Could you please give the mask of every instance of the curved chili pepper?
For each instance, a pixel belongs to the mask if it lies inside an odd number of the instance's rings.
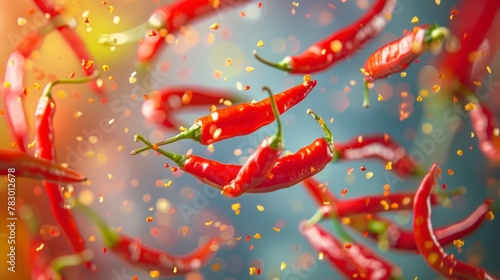
[[[86,181],[87,179],[81,174],[68,168],[63,167],[46,160],[39,159],[22,152],[11,150],[0,149],[0,175],[6,175],[8,168],[16,168],[16,175],[19,177],[29,178],[43,180],[54,181],[64,183],[73,183]]]
[[[248,193],[262,193],[275,191],[293,186],[323,170],[326,165],[334,159],[333,135],[321,119],[312,110],[308,110],[308,114],[312,115],[320,124],[325,133],[325,137],[317,139],[309,145],[300,149],[294,154],[280,158],[273,167],[270,174],[265,181],[249,191]],[[158,148],[149,142],[142,136],[136,134],[135,141],[141,141],[154,150],[175,162],[182,170],[192,175],[202,182],[217,189],[222,190],[224,186],[229,184],[236,176],[241,168],[241,165],[225,164],[205,158],[193,155],[181,155],[168,152]]]
[[[416,245],[422,256],[430,267],[443,276],[448,278],[471,279],[498,279],[482,268],[472,266],[454,258],[454,256],[447,254],[439,243],[432,229],[431,212],[429,197],[434,187],[437,183],[438,169],[438,165],[434,163],[420,185],[415,196],[414,202],[413,223],[413,228]]]
[[[302,221],[299,226],[299,230],[315,250],[323,254],[327,259],[327,261],[349,279],[361,278],[362,279],[401,279],[401,269],[389,261],[380,256],[376,255],[370,248],[360,243],[354,241],[347,235],[338,222],[335,222],[336,228],[342,239],[342,241],[334,235],[328,232],[318,224],[311,224],[307,221]]]
[[[8,129],[15,144],[21,151],[25,152],[29,142],[29,130],[24,108],[23,103],[27,88],[24,87],[25,65],[25,61],[35,50],[39,48],[43,40],[44,36],[58,26],[64,24],[65,20],[60,17],[55,17],[41,28],[28,33],[16,47],[14,52],[9,57],[4,78],[4,85],[2,88],[2,98],[5,106],[5,110]]]
[[[418,250],[413,231],[402,228],[397,223],[392,220],[375,215],[357,215],[349,217],[349,226],[358,232],[364,235],[366,233],[368,237],[389,248],[393,249],[414,251]],[[436,238],[441,246],[451,244],[454,240],[463,238],[478,229],[481,224],[485,221],[485,214],[491,210],[491,206],[485,203],[477,207],[476,210],[464,219],[450,225],[441,227],[434,230]]]
[[[270,174],[274,166],[281,155],[283,150],[282,126],[276,102],[270,89],[266,87],[262,89],[268,92],[273,114],[277,124],[277,130],[275,134],[264,139],[254,152],[242,166],[232,182],[224,187],[221,194],[234,198],[251,190],[266,180]]]
[[[434,25],[422,25],[424,26],[416,27],[401,38],[387,44],[376,51],[366,60],[363,71],[365,83],[365,92],[364,96],[363,107],[368,108],[370,104],[369,101],[369,91],[368,84],[376,80],[385,78],[393,74],[403,71],[424,52],[430,49],[432,43],[440,41],[449,35],[448,29]]]
[[[91,76],[79,79],[57,80],[47,84],[38,102],[35,114],[35,157],[50,161],[54,163],[56,159],[55,153],[53,118],[55,111],[55,104],[51,96],[51,90],[53,86],[62,83],[70,84],[83,83],[95,79],[99,76],[99,72],[97,71]],[[59,185],[55,183],[50,183],[43,180],[43,184],[50,202],[52,212],[58,224],[71,244],[75,253],[82,253],[85,249],[84,241],[79,232],[70,209],[64,209],[64,197]],[[91,263],[87,262],[86,265],[90,268]]]
[[[142,109],[141,111],[144,117],[148,122],[160,125],[166,128],[178,128],[180,125],[173,117],[171,113],[180,109],[195,106],[209,106],[214,104],[218,104],[223,100],[235,101],[238,99],[233,97],[234,93],[197,86],[178,86],[176,87],[166,87],[157,91],[158,94],[153,95],[143,102]]]
[[[71,49],[77,58],[81,60],[82,67],[87,76],[92,76],[96,70],[93,59],[84,42],[76,32],[74,29],[76,28],[77,24],[76,20],[70,23],[69,21],[67,25],[62,25],[57,27],[58,31]],[[33,0],[34,3],[44,14],[48,14],[52,18],[59,16],[64,9],[55,5],[53,1],[49,0]],[[93,91],[101,93],[105,92],[105,90],[102,86],[102,82],[98,80],[92,80],[89,85]]]
[[[296,56],[287,56],[281,62],[273,63],[266,60],[257,55],[256,51],[253,52],[255,58],[265,64],[280,70],[295,74],[306,74],[313,73],[325,70],[334,65],[355,54],[362,48],[371,42],[371,40],[378,36],[385,27],[393,11],[396,4],[396,0],[376,0],[370,9],[359,19],[350,25],[332,34],[326,38],[310,46],[302,53]]]
[[[118,255],[123,259],[132,265],[148,271],[152,270],[156,270],[160,271],[160,276],[165,277],[180,276],[200,269],[208,263],[216,254],[221,246],[221,237],[216,237],[212,238],[187,255],[174,255],[164,251],[142,245],[140,239],[127,236],[109,227],[101,217],[90,208],[81,204],[77,200],[73,200],[74,208],[95,224],[103,237],[106,247]]]
[[[209,0],[184,0],[170,3],[159,8],[151,15],[148,21],[134,28],[122,33],[106,34],[101,35],[98,43],[112,45],[119,45],[139,41],[139,45],[137,53],[137,59],[139,63],[143,65],[152,61],[154,57],[166,43],[164,39],[166,35],[176,32],[183,26],[190,22],[212,15],[219,10],[244,4],[250,0],[221,0],[217,1]]]
[[[307,192],[315,202],[318,207],[322,207],[321,211],[325,217],[331,217],[334,212],[336,216],[344,217],[364,213],[375,213],[388,211],[387,206],[394,203],[398,204],[398,208],[393,210],[409,210],[413,209],[413,202],[414,192],[392,193],[386,196],[377,195],[348,199],[340,200],[328,189],[326,185],[311,177],[301,181]],[[457,188],[459,189],[436,193],[431,194],[431,204],[434,205],[441,203],[444,198],[454,195],[461,195],[465,193],[465,188]]]
[[[230,138],[249,134],[264,126],[269,124],[274,121],[270,101],[270,97],[255,103],[246,103],[232,106],[216,110],[210,114],[200,118],[194,122],[193,126],[177,135],[166,140],[153,144],[156,146],[160,146],[175,142],[184,139],[191,139],[204,145],[208,145],[217,142]],[[311,91],[317,85],[316,81],[305,78],[305,82],[290,89],[274,95],[274,99],[278,107],[280,114],[282,114],[302,101]],[[150,147],[144,147],[130,152],[134,155],[150,149]]]
[[[390,161],[391,171],[402,177],[407,177],[413,174],[417,174],[421,173],[417,164],[403,147],[389,137],[381,134],[375,134],[373,135],[363,135],[361,142],[359,137],[354,138],[344,143],[339,143],[336,147],[336,151],[339,160],[354,160],[370,158],[380,159],[384,164],[388,164]]]
[[[487,159],[496,162],[500,162],[500,138],[498,132],[500,128],[498,119],[490,112],[484,104],[480,104],[479,102],[475,102],[474,109],[470,110],[469,115],[471,119],[472,127],[476,136],[478,140],[479,146],[480,149]]]

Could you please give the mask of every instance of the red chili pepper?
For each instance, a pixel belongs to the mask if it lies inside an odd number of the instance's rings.
[[[8,129],[16,145],[21,151],[25,152],[29,142],[30,135],[23,104],[24,102],[24,96],[28,93],[28,89],[24,86],[25,66],[25,61],[34,51],[40,47],[45,36],[50,32],[59,26],[65,25],[66,20],[61,16],[56,16],[50,20],[40,28],[32,31],[27,34],[16,47],[14,52],[9,57],[4,78],[4,85],[2,88],[2,98],[5,105],[5,109]]]
[[[168,128],[179,128],[179,124],[173,117],[171,113],[180,110],[178,109],[194,106],[208,106],[221,103],[222,100],[228,100],[233,102],[237,99],[233,97],[234,93],[197,86],[178,86],[176,87],[166,87],[157,91],[157,94],[151,96],[142,104],[142,113],[147,121]]]
[[[23,104],[24,78],[25,58],[20,51],[16,51],[11,54],[8,60],[9,61],[5,72],[4,85],[2,88],[2,93],[8,129],[15,144],[21,151],[25,152],[29,142],[29,130],[26,118]]]
[[[500,128],[498,119],[489,111],[485,105],[474,101],[474,108],[469,113],[471,120],[472,126],[474,133],[478,140],[479,146],[480,149],[487,159],[496,162],[500,162],[500,141],[499,130]]]
[[[249,0],[221,0],[217,1],[209,0],[185,0],[181,1],[176,1],[158,8],[150,17],[148,21],[136,27],[125,32],[112,34],[103,34],[99,41],[101,44],[118,45],[139,41],[139,47],[137,53],[137,58],[139,63],[143,64],[151,62],[155,55],[159,54],[161,47],[166,46],[165,35],[177,32],[183,26],[195,20],[198,20],[211,15],[222,9],[239,6],[249,2]]]
[[[390,170],[402,177],[407,177],[413,174],[417,174],[421,173],[416,163],[402,146],[385,135],[374,134],[376,135],[364,135],[350,140],[345,143],[340,143],[336,145],[336,150],[339,160],[356,160],[370,158],[375,158],[380,160],[385,164],[390,166]]]
[[[365,91],[363,107],[369,107],[369,93],[368,84],[376,80],[385,78],[393,74],[403,71],[424,52],[430,49],[433,43],[438,42],[449,35],[448,29],[434,25],[424,25],[419,27],[416,27],[401,38],[390,43],[382,47],[369,56],[365,63],[363,71],[365,82]]]
[[[100,75],[97,70],[92,76],[79,79],[57,80],[47,84],[38,102],[35,114],[35,157],[50,161],[54,163],[56,159],[55,153],[53,118],[55,111],[55,104],[51,96],[51,90],[54,85],[62,83],[84,83],[96,78]],[[58,184],[42,181],[49,199],[52,211],[56,220],[68,239],[76,253],[82,253],[85,249],[84,241],[79,232],[70,209],[64,209],[64,197],[60,187]],[[86,265],[90,268],[91,263],[87,262]]]
[[[355,54],[362,48],[371,42],[371,40],[378,36],[385,27],[393,11],[396,4],[396,0],[376,0],[372,7],[359,19],[350,25],[332,34],[326,38],[310,46],[302,53],[296,56],[287,56],[281,62],[273,63],[263,59],[254,50],[254,57],[265,64],[280,70],[295,74],[306,74],[313,73],[325,70],[334,65]]]
[[[416,193],[414,201],[413,224],[413,228],[416,244],[422,256],[431,268],[443,276],[448,278],[469,279],[500,279],[495,277],[482,268],[472,266],[454,258],[454,256],[447,254],[439,243],[432,229],[431,212],[430,202],[429,198],[433,188],[437,184],[438,168],[438,164],[433,164],[428,173],[424,178]]]
[[[401,211],[413,209],[413,202],[414,192],[391,193],[387,195],[377,195],[360,197],[356,198],[339,200],[327,187],[328,186],[311,177],[303,180],[302,182],[307,192],[315,202],[320,209],[318,219],[337,217],[348,217],[361,214],[372,214],[389,211]],[[456,188],[458,189],[431,194],[431,205],[437,205],[442,203],[444,199],[452,196],[465,194],[465,188]],[[398,205],[396,209],[390,206],[394,204]]]
[[[474,64],[476,60],[472,54],[480,49],[481,45],[487,37],[488,31],[495,38],[496,30],[492,29],[496,15],[500,7],[500,2],[495,0],[476,1],[470,0],[462,0],[457,8],[461,13],[458,15],[454,15],[450,25],[450,30],[453,37],[458,39],[458,46],[452,50],[448,49],[443,50],[443,54],[437,57],[434,64],[443,78],[441,79],[443,83],[442,87],[448,88],[452,88],[457,81],[469,88],[475,88],[474,82],[477,78],[477,74],[473,72]],[[486,53],[487,58],[483,58],[481,53],[481,58],[488,62],[495,53],[496,46]],[[478,70],[484,71],[484,66]]]
[[[217,110],[206,116],[200,118],[194,122],[193,126],[177,135],[166,140],[153,144],[156,146],[160,146],[175,142],[184,139],[191,139],[204,145],[208,145],[217,142],[230,138],[249,134],[264,126],[269,124],[274,121],[272,114],[272,110],[269,97],[255,103],[246,103],[224,108]],[[311,81],[306,75],[305,82],[281,93],[274,95],[274,99],[278,107],[280,114],[282,114],[303,100],[318,83],[314,80]],[[149,147],[144,147],[130,152],[134,155],[150,149]]]
[[[326,257],[328,262],[338,270],[348,279],[353,279],[357,278],[364,279],[401,279],[401,272],[400,268],[384,258],[373,253],[370,248],[352,240],[343,230],[337,222],[336,227],[342,239],[342,241],[334,235],[328,232],[318,224],[311,224],[308,222],[304,221],[299,224],[299,230],[315,250],[321,253]]]
[[[364,235],[366,233],[368,237],[377,241],[380,247],[402,250],[418,251],[413,231],[402,228],[397,223],[392,220],[381,217],[375,214],[369,215],[358,215],[349,217],[349,226]],[[450,244],[455,240],[463,238],[477,229],[484,222],[486,213],[490,210],[489,204],[481,204],[474,212],[464,219],[453,224],[435,229],[434,233],[439,243],[443,246]]]
[[[333,136],[328,128],[321,119],[311,109],[307,112],[312,115],[321,125],[325,133],[325,137],[317,139],[308,146],[301,148],[297,153],[280,158],[272,168],[271,173],[266,180],[247,193],[259,193],[270,192],[285,188],[291,187],[304,180],[322,171],[327,164],[332,161],[334,156],[333,149]],[[241,168],[241,165],[225,164],[201,157],[193,155],[181,155],[168,152],[158,148],[149,142],[142,136],[136,135],[134,140],[141,141],[159,153],[167,157],[173,161],[184,171],[192,175],[202,182],[215,188],[222,190],[224,186],[229,184],[236,176]]]
[[[93,222],[98,228],[105,242],[107,248],[117,254],[123,259],[132,265],[148,271],[153,270],[158,270],[161,277],[170,277],[183,275],[200,269],[208,263],[216,254],[221,246],[221,237],[216,237],[212,238],[188,254],[179,256],[153,248],[142,245],[140,238],[133,238],[120,233],[109,227],[102,218],[91,209],[74,200],[74,207],[81,213]]]
[[[64,183],[69,183],[82,182],[87,180],[83,175],[72,170],[53,163],[47,160],[39,159],[22,152],[11,150],[0,149],[0,175],[6,175],[8,168],[14,168],[16,171],[16,176],[20,177],[53,181]]]
[[[84,42],[76,32],[74,29],[77,25],[76,20],[68,21],[66,25],[61,25],[57,27],[58,31],[66,42],[71,48],[76,57],[82,61],[82,66],[84,71],[88,76],[92,76],[96,70],[93,59]],[[47,0],[33,0],[34,4],[44,13],[50,15],[51,19],[60,15],[63,8],[62,8],[54,4],[53,1]],[[101,84],[101,81],[97,80],[90,81],[90,85],[93,91],[101,93],[105,92],[105,91]]]
[[[276,102],[270,89],[266,87],[262,89],[268,92],[271,103],[272,111],[277,123],[277,133],[264,139],[254,152],[240,169],[234,180],[223,188],[222,193],[229,197],[237,197],[253,189],[267,179],[277,161],[282,154],[283,148],[282,127],[279,113]]]

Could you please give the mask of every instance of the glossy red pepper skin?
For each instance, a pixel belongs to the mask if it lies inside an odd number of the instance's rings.
[[[53,140],[54,136],[53,122],[53,118],[55,111],[55,102],[46,96],[42,96],[39,101],[35,113],[35,148],[36,150],[35,157],[50,161],[55,163],[55,149]],[[71,210],[64,208],[65,202],[60,184],[43,181],[42,184],[46,191],[50,203],[51,209],[55,219],[76,253],[82,253],[85,249],[85,243],[78,229]],[[86,265],[90,268],[90,262]]]
[[[284,147],[282,132],[282,126],[280,118],[280,114],[278,110],[277,105],[269,88],[265,87],[262,89],[268,92],[274,118],[276,119],[277,126],[277,130],[275,134],[265,138],[253,153],[242,166],[232,182],[224,187],[221,193],[232,198],[237,197],[251,190],[266,180],[272,171],[273,167],[281,155]]]
[[[500,128],[500,124],[498,120],[487,108],[484,104],[475,103],[475,109],[469,111],[469,115],[471,119],[472,126],[475,136],[478,140],[480,150],[488,160],[495,162],[500,162],[500,136],[495,134],[495,130],[498,130]]]
[[[148,122],[162,126],[166,128],[179,128],[180,124],[170,113],[191,107],[198,107],[205,106],[208,108],[212,105],[219,104],[221,100],[235,100],[233,92],[217,90],[211,88],[196,86],[179,86],[175,87],[165,87],[157,91],[157,93],[145,100],[142,106],[142,113],[144,117]]]
[[[437,42],[448,36],[449,32],[446,28],[440,27],[433,25],[425,25],[415,28],[399,39],[389,43],[379,49],[369,56],[365,63],[363,70],[365,85],[365,89],[363,107],[369,107],[369,94],[368,83],[380,79],[386,78],[393,74],[403,71],[423,53],[429,50],[433,42]]]
[[[394,279],[398,269],[394,264],[375,254],[367,247],[362,244],[355,242],[349,242],[351,248],[346,248],[345,243],[319,225],[309,225],[304,220],[299,226],[299,230],[315,250],[322,253],[329,263],[342,273],[346,278],[351,279],[357,278],[374,280],[377,279]]]
[[[390,160],[392,167],[391,171],[402,177],[408,177],[417,171],[417,164],[402,146],[390,138],[383,135],[373,134],[375,135],[363,135],[361,143],[356,137],[344,143],[338,143],[336,146],[336,150],[339,160],[357,160],[369,158],[373,158],[381,160],[383,164],[387,164]]]
[[[268,65],[293,74],[310,74],[326,70],[334,65],[355,54],[369,43],[380,34],[387,24],[396,4],[396,0],[375,0],[375,2],[362,17],[348,26],[334,33],[322,40],[310,46],[302,53],[296,56],[288,56],[278,63],[270,63],[262,59],[254,51],[254,56],[260,61]],[[338,50],[333,47],[334,41],[341,45],[341,49]]]
[[[13,150],[0,149],[0,175],[6,175],[8,168],[16,168],[16,177],[21,177],[41,180],[45,180],[66,183],[71,183],[82,182],[86,180],[85,176],[77,172],[53,163],[47,160],[36,158],[25,153]]]
[[[4,78],[4,83],[7,82],[11,85],[8,87],[2,86],[2,97],[5,108],[6,119],[9,132],[16,145],[21,151],[25,152],[29,143],[29,138],[30,134],[23,104],[24,74],[25,58],[20,51],[15,51],[10,55]]]
[[[150,29],[145,33],[143,38],[139,43],[137,54],[137,59],[140,64],[150,63],[166,44],[161,30],[164,29],[170,34],[179,31],[181,27],[195,20],[203,19],[205,17],[213,15],[219,10],[241,5],[250,2],[249,0],[220,0],[217,7],[214,0],[181,0],[163,6],[157,9],[151,16],[149,20],[149,26],[156,30]]]
[[[196,120],[192,127],[181,133],[164,141],[155,143],[156,146],[160,146],[178,141],[182,139],[190,139],[204,145],[212,144],[226,139],[249,134],[264,126],[269,124],[274,121],[269,97],[255,103],[246,103],[223,108],[216,110],[210,114]],[[299,103],[306,98],[317,83],[316,79],[303,83],[280,93],[274,95],[274,99],[278,107],[280,114],[282,114]],[[132,151],[133,155],[151,149],[148,147],[143,148]]]
[[[77,58],[82,61],[82,66],[83,70],[88,76],[92,76],[95,72],[96,68],[93,62],[95,61],[92,57],[86,46],[84,41],[80,37],[73,28],[75,28],[71,26],[67,25],[61,25],[56,28],[71,49]],[[48,14],[52,18],[60,16],[64,9],[54,4],[54,2],[50,0],[33,0],[33,3],[37,6],[39,10],[45,14]],[[105,89],[99,84],[98,80],[90,81],[90,86],[92,90],[96,92],[101,93],[105,92]]]
[[[467,279],[498,279],[482,268],[472,266],[454,258],[453,255],[448,255],[439,243],[432,229],[431,212],[431,207],[429,197],[434,187],[437,183],[438,169],[438,164],[433,164],[428,173],[424,178],[417,191],[414,202],[413,223],[413,228],[416,244],[419,251],[430,267],[443,276],[448,278]]]

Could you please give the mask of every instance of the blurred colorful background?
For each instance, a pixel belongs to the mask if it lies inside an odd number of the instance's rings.
[[[224,235],[224,245],[208,266],[177,279],[341,279],[340,275],[325,262],[318,260],[317,254],[298,231],[299,222],[312,216],[317,208],[300,184],[290,188],[263,194],[247,194],[235,199],[229,199],[180,170],[173,172],[165,164],[176,166],[166,158],[149,153],[132,156],[129,152],[143,145],[132,140],[136,133],[156,142],[177,134],[177,130],[160,128],[145,121],[141,112],[144,95],[166,86],[194,84],[232,91],[241,101],[259,100],[267,97],[261,88],[267,86],[277,93],[303,82],[303,75],[290,75],[259,63],[252,55],[254,49],[269,60],[278,61],[286,56],[300,53],[311,44],[348,25],[365,12],[373,2],[367,0],[261,1],[263,7],[258,8],[258,1],[219,12],[214,16],[193,23],[168,38],[169,44],[147,68],[139,70],[135,59],[137,44],[133,43],[114,47],[98,44],[100,35],[124,31],[145,22],[156,8],[173,1],[137,0],[105,1],[59,1],[78,22],[77,31],[93,55],[97,69],[107,64],[109,70],[100,74],[107,94],[99,95],[91,91],[87,85],[58,85],[53,91],[57,109],[55,116],[55,138],[58,161],[87,176],[88,182],[69,186],[76,198],[93,209],[113,227],[119,227],[127,235],[140,237],[144,244],[177,254],[188,253],[209,237]],[[311,75],[319,84],[304,101],[283,115],[285,150],[293,152],[322,136],[323,132],[306,113],[307,108],[313,108],[326,121],[337,141],[344,142],[359,135],[386,133],[402,145],[428,169],[433,162],[438,162],[444,170],[453,169],[453,175],[444,172],[440,181],[450,188],[467,187],[467,194],[451,200],[451,204],[433,209],[432,221],[435,227],[462,220],[486,198],[497,199],[500,195],[500,166],[489,162],[478,149],[477,138],[470,138],[471,124],[467,114],[432,91],[432,87],[439,84],[439,74],[431,64],[440,54],[426,53],[402,75],[397,74],[375,83],[369,109],[362,108],[363,76],[360,71],[367,57],[381,46],[402,36],[404,31],[425,23],[447,26],[454,20],[467,20],[460,17],[459,1],[443,0],[398,0],[391,20],[380,36],[355,56],[323,72]],[[367,160],[356,162],[332,163],[314,178],[329,184],[330,191],[338,195],[347,187],[346,198],[383,193],[385,184],[390,184],[391,192],[416,190],[421,178],[402,179],[390,174],[380,162]],[[55,78],[65,78],[75,71],[75,77],[84,76],[79,60],[56,31],[46,36],[41,48],[31,56],[26,73],[26,85],[31,88],[25,99],[25,107],[32,130],[34,111],[41,92],[31,85],[36,82],[43,86]],[[95,226],[76,212],[78,228],[93,252],[97,271],[91,272],[81,265],[65,269],[62,274],[68,279],[131,279],[135,275],[142,279],[153,278],[149,271],[140,270],[124,262],[110,251],[104,252],[102,239]],[[39,181],[19,178],[16,183],[16,211],[28,205],[40,224],[39,232],[44,242],[43,252],[52,257],[69,254],[71,250],[52,216],[46,195]],[[4,76],[9,55],[27,31],[42,27],[46,20],[31,1],[0,1],[0,33],[5,37],[0,52],[0,76]],[[275,125],[269,125],[250,135],[230,139],[213,145],[213,150],[187,139],[164,147],[168,151],[201,155],[225,163],[243,163],[263,138],[275,132]],[[486,268],[494,275],[500,276],[497,257],[500,247],[497,236],[500,226],[498,218],[487,222],[466,238],[461,250],[452,245],[444,248],[461,260]],[[439,279],[421,257],[413,252],[380,251],[375,243],[354,232],[349,232],[358,240],[364,242],[402,268],[404,279]],[[0,279],[30,279],[28,258],[30,254],[27,228],[20,218],[17,224],[17,265],[15,273],[8,271],[5,260],[1,262]],[[500,115],[499,49],[492,48],[491,75],[485,71],[479,91],[496,116]],[[176,116],[186,128],[196,119],[210,112],[208,107],[195,111],[183,112]],[[0,117],[0,148],[12,147],[3,113]],[[401,212],[386,216],[411,229],[412,213]],[[7,259],[7,228],[0,225],[0,257]],[[446,141],[439,143],[429,140],[436,129],[444,132]],[[7,184],[1,181],[0,205],[7,204]],[[359,167],[363,165],[375,175],[369,179]],[[260,275],[249,275],[250,267],[260,268]],[[1,206],[2,220],[6,220],[6,206]],[[209,28],[215,21],[220,27],[217,31]]]

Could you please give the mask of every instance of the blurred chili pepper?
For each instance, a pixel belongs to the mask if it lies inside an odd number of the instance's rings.
[[[45,244],[39,233],[39,224],[35,216],[33,209],[29,206],[23,205],[20,211],[21,216],[28,228],[29,236],[29,267],[31,270],[32,279],[39,280],[58,280],[63,279],[61,275],[64,268],[71,266],[75,266],[91,260],[93,256],[92,252],[90,250],[86,250],[79,254],[67,255],[56,257],[49,262],[47,255],[48,247],[44,251]]]
[[[77,27],[76,19],[67,24],[59,26],[57,28],[59,32],[68,45],[72,50],[75,55],[81,62],[82,67],[87,76],[92,76],[96,70],[93,59],[84,42],[76,32],[74,29]],[[44,14],[48,14],[52,18],[59,16],[64,12],[63,8],[56,5],[50,0],[33,0],[34,3]],[[105,90],[102,86],[102,81],[98,80],[94,80],[89,83],[93,91],[101,93],[105,92]]]
[[[177,135],[166,140],[153,144],[157,147],[178,141],[184,139],[191,139],[204,145],[208,145],[217,142],[230,138],[249,134],[264,126],[269,124],[274,121],[270,101],[270,97],[255,103],[246,103],[232,106],[216,110],[208,115],[200,118],[194,122],[193,126]],[[280,93],[274,95],[274,99],[278,107],[280,114],[282,114],[302,101],[311,91],[316,86],[317,82],[306,75],[303,83]],[[130,152],[134,155],[150,149],[149,147],[144,147]]]
[[[308,110],[308,114],[312,115],[320,124],[325,133],[325,137],[317,139],[309,145],[300,149],[294,154],[285,156],[279,159],[273,167],[270,176],[263,182],[247,193],[260,193],[271,192],[290,187],[322,171],[329,162],[331,162],[334,156],[333,149],[333,136],[328,128],[321,119],[312,110]],[[222,190],[224,186],[229,184],[236,176],[241,168],[241,165],[225,164],[202,157],[191,155],[181,155],[168,152],[156,147],[140,135],[136,135],[134,140],[143,142],[157,152],[172,160],[184,171],[192,175],[202,182],[217,189]]]
[[[24,86],[25,66],[25,62],[33,52],[39,48],[45,36],[56,27],[65,24],[65,19],[59,16],[54,18],[49,21],[39,29],[29,32],[16,47],[13,53],[9,56],[4,78],[4,84],[2,88],[2,97],[5,107],[7,126],[14,142],[21,151],[25,152],[29,142],[30,135],[24,109],[24,96],[28,94],[28,88]]]
[[[100,75],[97,70],[92,76],[88,76],[84,78],[78,79],[57,80],[47,84],[38,102],[35,112],[35,157],[50,161],[54,163],[56,160],[55,153],[54,132],[53,119],[55,112],[55,104],[52,98],[51,93],[52,87],[58,84],[69,84],[84,83],[95,79]],[[71,210],[64,207],[65,201],[61,188],[58,184],[43,181],[43,185],[45,189],[51,205],[52,212],[59,226],[65,234],[73,249],[77,253],[82,253],[85,249],[84,241],[79,232],[73,217]],[[90,268],[91,264],[87,261],[86,265]]]
[[[358,232],[369,237],[377,242],[380,249],[392,249],[418,251],[413,231],[405,229],[391,219],[387,219],[375,214],[369,214],[367,215],[362,214],[349,217],[349,225]],[[484,203],[477,207],[476,210],[464,219],[455,223],[435,229],[434,233],[439,243],[443,246],[450,244],[455,240],[463,238],[478,229],[481,224],[485,221],[485,215],[489,212],[491,208],[489,204]]]
[[[166,46],[165,36],[179,31],[181,27],[193,21],[198,20],[213,15],[219,10],[242,5],[248,3],[250,0],[221,0],[217,1],[209,0],[182,0],[167,4],[157,9],[150,17],[147,22],[127,31],[121,33],[107,34],[103,34],[99,40],[100,44],[119,45],[139,41],[139,45],[137,53],[137,59],[141,66],[152,61],[154,57],[159,53],[162,47]]]
[[[123,259],[132,265],[148,271],[155,270],[159,271],[161,277],[170,277],[183,275],[200,269],[208,263],[216,254],[221,246],[221,238],[217,237],[211,238],[189,254],[178,256],[153,248],[142,245],[140,239],[127,236],[109,227],[101,217],[90,208],[82,204],[76,200],[73,200],[74,208],[91,221],[98,229],[104,240],[106,247],[118,255]]]
[[[428,173],[421,182],[414,199],[413,226],[414,235],[417,247],[427,264],[437,272],[443,276],[448,278],[469,279],[499,279],[480,267],[476,267],[463,262],[454,258],[454,255],[448,255],[443,249],[433,231],[431,217],[431,207],[429,198],[432,191],[437,182],[437,177],[439,174],[437,163],[433,164]]]
[[[451,49],[446,48],[441,55],[436,57],[434,64],[441,75],[442,87],[448,89],[452,89],[457,81],[468,88],[475,89],[474,81],[477,79],[478,74],[473,72],[474,64],[479,58],[487,62],[495,54],[495,50],[499,46],[495,46],[484,54],[488,57],[483,59],[483,53],[479,54],[480,48],[486,38],[496,38],[497,30],[491,29],[500,6],[500,2],[495,0],[474,1],[472,0],[462,0],[457,9],[460,14],[453,14],[453,19],[450,24],[450,32],[454,38],[458,39],[458,45]],[[480,71],[484,71],[485,67],[480,67]],[[485,36],[490,32],[492,36]]]
[[[378,134],[372,135],[364,135],[350,140],[344,143],[340,143],[336,145],[336,150],[339,160],[356,160],[370,158],[375,158],[380,160],[386,165],[386,169],[390,170],[400,176],[405,177],[422,173],[417,164],[410,156],[405,149],[399,144],[386,135]]]
[[[370,9],[359,19],[350,25],[334,33],[322,40],[310,46],[302,53],[296,56],[287,56],[281,62],[275,63],[270,62],[262,58],[254,50],[254,57],[265,64],[280,70],[295,74],[309,74],[325,70],[334,65],[355,54],[362,48],[368,44],[381,33],[390,18],[396,4],[396,0],[376,0]]]
[[[339,217],[350,217],[354,215],[365,214],[374,214],[389,211],[401,211],[413,209],[413,202],[414,192],[389,193],[388,195],[374,195],[340,200],[329,190],[326,185],[311,177],[302,180],[302,182],[307,192],[315,202],[319,209],[318,214],[318,221],[324,218]],[[435,192],[431,194],[430,199],[432,205],[436,205],[440,204],[449,197],[457,195],[461,195],[466,192],[465,188],[458,188],[453,190],[441,192]],[[397,205],[397,207],[390,207],[393,205]]]
[[[357,278],[364,279],[380,280],[385,279],[401,279],[401,269],[381,256],[376,255],[370,248],[352,240],[342,228],[340,224],[335,220],[335,225],[341,240],[334,235],[328,232],[318,224],[312,224],[307,221],[302,221],[299,226],[299,230],[315,250],[321,253],[326,257],[328,262],[338,270],[348,279],[353,279]]]
[[[87,180],[84,176],[72,170],[53,163],[47,160],[39,159],[22,152],[11,150],[0,149],[0,175],[6,175],[8,168],[16,168],[16,176],[20,177],[60,182],[63,183],[69,183],[82,182]]]
[[[223,187],[222,194],[223,194],[229,197],[237,197],[253,189],[266,180],[271,173],[275,164],[281,155],[284,147],[282,133],[282,126],[279,113],[276,102],[270,89],[266,87],[262,89],[268,92],[269,98],[271,104],[273,115],[276,120],[277,126],[277,130],[275,134],[264,139],[254,152],[241,167],[238,173],[231,182],[231,183]]]
[[[403,71],[424,52],[428,51],[436,42],[439,42],[449,35],[448,29],[434,25],[424,25],[419,27],[416,27],[401,38],[390,43],[380,48],[368,57],[362,70],[365,82],[365,92],[364,96],[363,107],[368,108],[370,104],[369,101],[369,91],[368,84],[376,80],[385,78],[393,74]]]
[[[193,107],[208,106],[228,101],[233,103],[239,99],[235,96],[233,92],[221,90],[216,90],[211,88],[196,86],[178,86],[176,87],[165,87],[157,91],[146,100],[144,102],[142,106],[142,114],[147,121],[154,124],[161,125],[166,128],[179,128],[180,124],[175,119],[171,113],[179,110],[183,108]]]
[[[480,104],[477,100],[473,103],[473,108],[469,111],[469,115],[471,119],[472,126],[474,133],[478,140],[479,146],[480,149],[486,158],[494,162],[500,162],[500,141],[499,130],[500,128],[498,119],[490,112],[484,104]]]

